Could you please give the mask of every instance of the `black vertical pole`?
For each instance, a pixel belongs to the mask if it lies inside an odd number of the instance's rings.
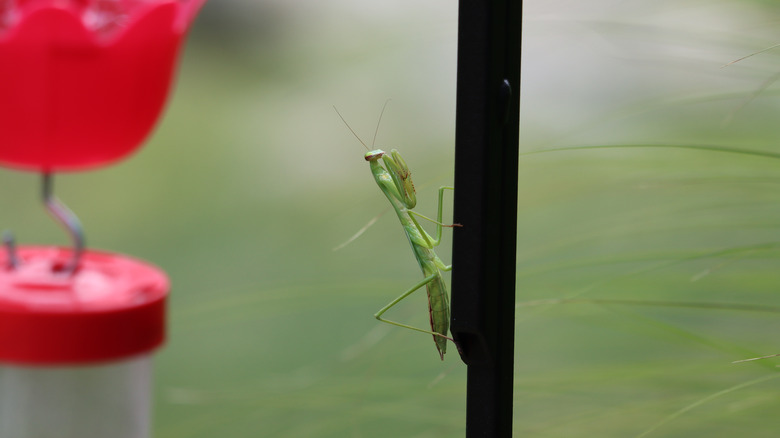
[[[516,253],[519,107],[522,0],[460,0],[458,46],[454,222],[464,225],[454,230],[452,289],[452,333],[461,350],[461,357],[468,366],[467,401],[467,437],[512,437],[512,425],[515,285]]]

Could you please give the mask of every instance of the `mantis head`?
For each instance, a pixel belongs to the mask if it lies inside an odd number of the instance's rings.
[[[377,149],[369,151],[364,155],[365,160],[370,162],[375,161],[381,158],[385,155],[384,151],[380,149]]]

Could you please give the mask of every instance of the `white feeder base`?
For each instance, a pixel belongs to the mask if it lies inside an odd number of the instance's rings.
[[[150,433],[150,396],[152,369],[150,356],[142,356],[128,360],[98,365],[66,367],[25,367],[0,364],[0,438],[148,438]]]

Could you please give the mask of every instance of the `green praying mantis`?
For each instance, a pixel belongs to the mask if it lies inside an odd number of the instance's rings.
[[[440,187],[438,193],[438,208],[436,221],[412,210],[416,205],[416,196],[410,170],[398,151],[393,149],[389,154],[380,149],[369,148],[352,129],[335,107],[337,113],[350,131],[368,151],[363,157],[369,162],[370,169],[376,183],[387,198],[398,217],[423,274],[424,278],[374,314],[377,320],[393,325],[432,335],[438,352],[442,361],[447,348],[447,341],[456,342],[448,334],[450,318],[449,299],[442,273],[452,269],[452,265],[445,265],[433,249],[441,243],[442,227],[460,227],[460,224],[446,225],[442,223],[442,211],[444,190],[455,190],[448,186]],[[386,319],[381,316],[387,311],[423,286],[427,289],[431,331]],[[436,224],[435,238],[426,232],[416,218],[421,218]],[[374,142],[384,109],[382,109],[374,136]]]

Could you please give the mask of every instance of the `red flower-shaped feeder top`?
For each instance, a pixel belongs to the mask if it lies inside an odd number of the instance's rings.
[[[45,172],[81,170],[108,164],[126,156],[141,144],[153,127],[165,103],[175,69],[178,52],[189,26],[205,0],[0,0],[0,165]]]

